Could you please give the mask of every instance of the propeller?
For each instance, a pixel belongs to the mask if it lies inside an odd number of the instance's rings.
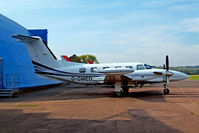
[[[169,58],[167,54],[166,56],[166,71],[170,70],[169,69]]]
[[[165,74],[165,79],[164,83],[165,81],[164,86],[164,92],[163,90],[164,94],[169,94],[169,90],[167,84],[168,86],[169,80],[169,76],[172,76],[173,74],[169,72],[169,58],[167,54],[166,57],[166,64],[164,64]]]
[[[165,82],[168,83],[169,81],[169,77],[173,75],[173,73],[169,72],[169,58],[167,54],[166,56],[166,64],[163,65],[163,69],[165,69],[166,70],[165,74]],[[152,72],[155,74],[160,75],[164,75],[162,72]]]
[[[167,54],[166,56],[166,83],[169,83],[169,77],[173,75],[173,73],[170,73],[169,70],[169,58]]]

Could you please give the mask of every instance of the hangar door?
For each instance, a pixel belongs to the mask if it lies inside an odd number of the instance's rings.
[[[3,87],[3,58],[0,57],[0,89],[4,88]]]

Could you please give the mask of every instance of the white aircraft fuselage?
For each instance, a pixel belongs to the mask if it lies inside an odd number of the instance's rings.
[[[115,83],[115,76],[124,76],[127,78],[122,80],[131,83],[144,83],[142,84],[151,83],[164,83],[165,79],[165,75],[166,73],[164,69],[155,69],[143,63],[116,63],[94,64],[90,64],[74,63],[75,65],[64,67],[58,68],[54,70],[49,70],[45,71],[48,73],[44,74],[43,72],[43,75],[47,76],[47,77],[59,80],[77,83],[82,84],[100,84]],[[181,72],[170,70],[168,71],[173,74],[173,75],[169,77],[169,81],[174,81],[183,80],[189,77],[189,76]],[[161,72],[162,74],[163,75],[158,75],[153,72]],[[69,72],[67,73],[64,72]]]

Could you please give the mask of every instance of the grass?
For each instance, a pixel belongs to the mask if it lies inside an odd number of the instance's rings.
[[[189,79],[190,80],[199,80],[199,75],[188,75],[190,76]]]
[[[22,104],[20,105],[14,105],[18,108],[29,107],[37,107],[39,105],[35,104]]]
[[[195,115],[195,113],[193,112],[190,113],[193,115]]]

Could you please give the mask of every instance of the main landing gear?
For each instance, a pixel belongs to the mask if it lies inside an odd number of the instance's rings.
[[[124,95],[128,95],[129,93],[129,88],[128,83],[126,83],[116,82],[115,85],[115,95],[118,97],[120,97]],[[122,88],[122,89],[121,90],[121,88]]]
[[[165,95],[169,94],[169,90],[166,83],[165,85],[164,83],[164,88],[163,92]]]
[[[127,82],[122,83],[122,84],[121,88],[122,86],[122,91],[124,95],[128,95],[129,93],[129,87]]]

